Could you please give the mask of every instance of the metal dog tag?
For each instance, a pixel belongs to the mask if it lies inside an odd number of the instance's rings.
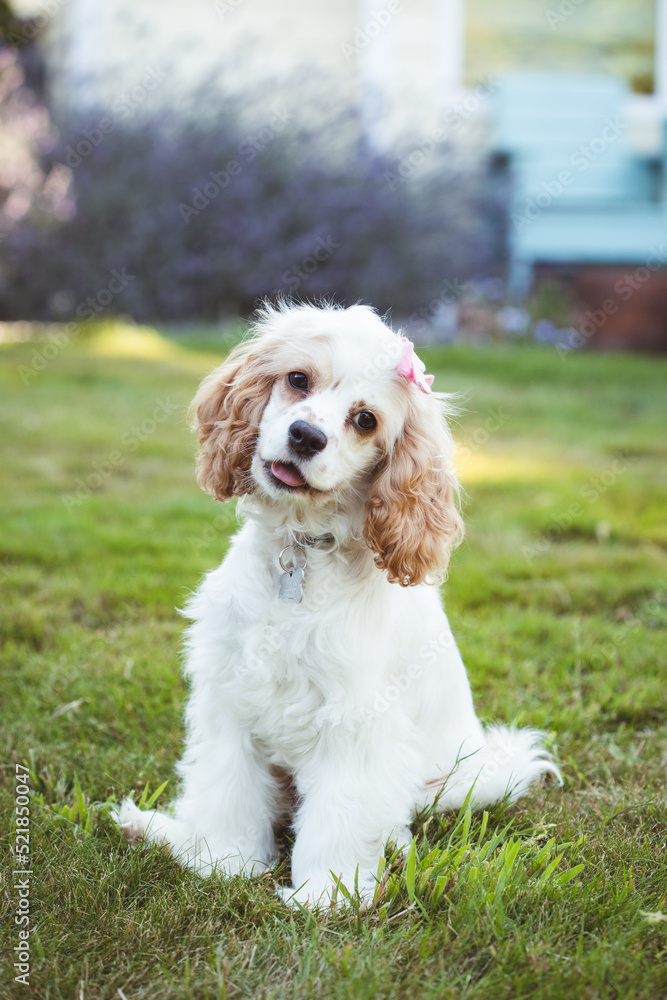
[[[303,597],[303,592],[302,581],[304,574],[303,567],[297,566],[285,573],[280,579],[279,594],[279,599],[285,601],[292,600],[296,603],[300,603]]]

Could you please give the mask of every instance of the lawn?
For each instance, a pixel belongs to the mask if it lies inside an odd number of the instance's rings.
[[[152,795],[169,779],[160,801],[168,800],[182,736],[183,681],[179,677],[181,620],[176,610],[207,569],[219,564],[236,523],[233,506],[218,507],[194,485],[192,440],[185,413],[200,376],[215,364],[228,342],[208,331],[157,331],[112,324],[83,332],[58,348],[35,340],[0,345],[0,416],[2,459],[0,545],[1,708],[0,820],[4,845],[15,844],[16,775],[31,787],[29,904],[21,901],[6,845],[3,891],[1,998],[77,998],[294,997],[657,998],[667,994],[666,729],[667,522],[666,362],[662,359],[589,354],[561,357],[551,348],[519,345],[430,349],[422,353],[440,388],[463,394],[457,428],[468,534],[452,563],[445,601],[483,717],[539,726],[549,731],[563,768],[564,787],[547,784],[512,809],[496,806],[486,815],[420,816],[413,828],[415,846],[406,862],[391,858],[385,890],[370,913],[350,908],[317,916],[289,909],[274,896],[274,880],[287,881],[287,863],[263,879],[200,879],[179,869],[160,848],[131,851],[101,805],[128,793]],[[29,987],[14,982],[13,948],[21,943],[14,919],[28,905],[31,924]]]

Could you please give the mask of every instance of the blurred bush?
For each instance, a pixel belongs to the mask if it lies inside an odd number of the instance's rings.
[[[251,311],[260,297],[284,293],[297,298],[331,295],[343,303],[360,300],[407,315],[437,298],[444,282],[483,278],[501,271],[504,214],[481,156],[449,142],[425,137],[391,157],[374,153],[365,142],[355,110],[334,110],[311,86],[310,98],[301,86],[298,110],[292,111],[278,91],[218,101],[219,89],[203,88],[190,104],[167,110],[165,101],[116,102],[109,108],[88,108],[85,116],[59,123],[56,138],[44,112],[35,127],[45,135],[17,136],[15,143],[34,173],[34,184],[6,226],[0,249],[0,318],[83,318],[100,311],[130,314],[138,319],[184,320],[193,317],[212,318]],[[4,89],[0,87],[0,116],[20,122],[19,105],[29,99],[10,53]],[[12,202],[26,172],[17,169],[11,177],[3,176],[5,206]],[[113,274],[126,278],[117,300],[107,302]]]
[[[33,91],[24,84],[23,64],[15,49],[0,46],[0,255],[0,281],[5,286],[9,278],[9,263],[13,253],[19,250],[24,232],[32,231],[46,235],[50,229],[72,216],[75,205],[68,194],[71,179],[66,168],[51,161],[51,154],[56,147],[57,135],[46,109]]]

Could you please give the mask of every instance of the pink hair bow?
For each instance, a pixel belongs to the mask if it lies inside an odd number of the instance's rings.
[[[397,372],[409,380],[414,382],[424,393],[431,393],[431,386],[434,380],[434,376],[425,374],[425,365],[417,355],[414,350],[414,344],[404,337],[400,339],[403,348],[401,356],[397,366]]]

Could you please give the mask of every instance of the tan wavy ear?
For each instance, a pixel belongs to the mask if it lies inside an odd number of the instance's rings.
[[[193,425],[200,442],[197,479],[200,486],[221,502],[253,491],[254,483],[250,475],[250,468],[259,431],[261,416],[270,396],[274,377],[265,370],[266,366],[252,342],[240,345],[232,351],[226,361],[204,379],[192,403]]]
[[[463,524],[457,507],[458,483],[451,467],[452,439],[442,421],[435,399],[427,399],[424,406],[412,406],[400,437],[390,454],[379,464],[367,503],[364,536],[368,545],[375,553],[375,561],[379,568],[387,571],[389,581],[409,586],[421,583],[428,577],[439,580],[444,577],[452,549],[463,536]]]

